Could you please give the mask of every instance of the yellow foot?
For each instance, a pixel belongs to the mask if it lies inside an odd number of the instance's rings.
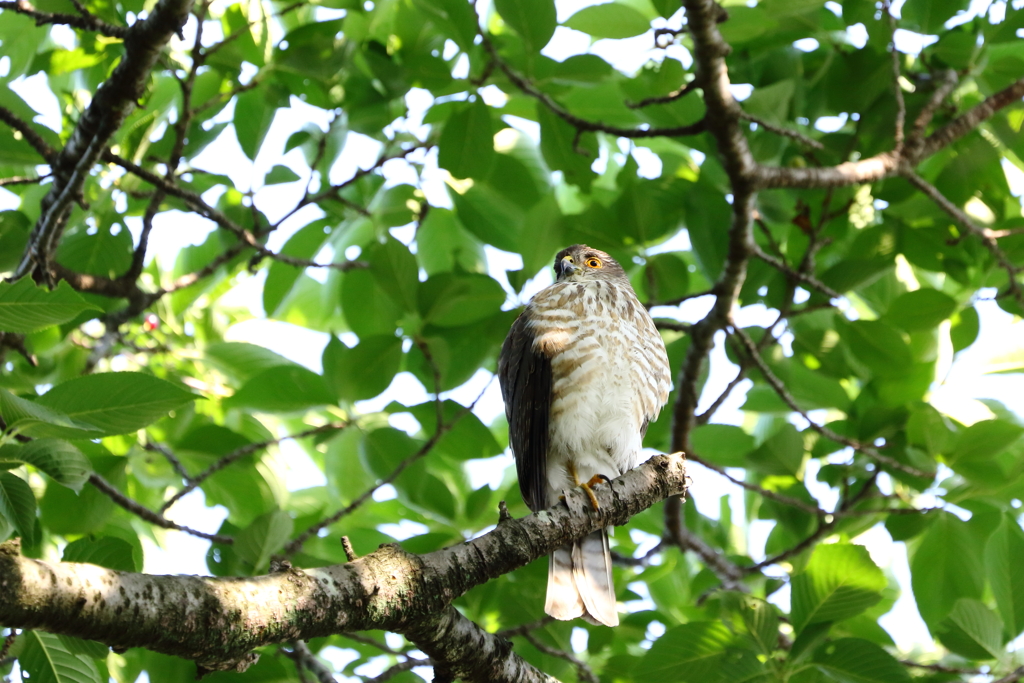
[[[600,509],[600,505],[592,488],[593,487],[601,483],[610,483],[610,479],[606,476],[601,474],[596,474],[587,482],[578,484],[586,493],[591,503],[594,510]]]

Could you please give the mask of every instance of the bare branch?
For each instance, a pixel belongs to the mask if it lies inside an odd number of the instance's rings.
[[[910,475],[927,479],[933,479],[935,475],[904,464],[867,446],[840,434],[825,426],[817,424],[797,403],[784,384],[773,372],[761,356],[750,337],[739,327],[733,326],[732,332],[741,342],[746,351],[768,383],[791,409],[799,414],[808,422],[811,429],[831,440],[853,449],[882,464]]]
[[[696,135],[706,130],[705,119],[685,126],[666,128],[624,128],[603,123],[586,120],[571,113],[549,95],[538,88],[525,77],[517,72],[501,58],[491,40],[481,31],[484,46],[491,58],[514,85],[527,95],[536,99],[560,118],[573,126],[580,132],[602,132],[620,137],[632,139],[659,137],[682,137]]]
[[[296,640],[292,645],[292,651],[282,650],[287,656],[295,661],[297,668],[307,670],[313,674],[320,683],[337,683],[336,679],[332,671],[315,656],[303,640]]]
[[[537,636],[532,633],[528,632],[521,636],[542,653],[565,660],[571,664],[576,668],[578,680],[588,683],[598,683],[598,678],[588,664],[581,660],[571,653],[549,646],[541,641]]]
[[[33,18],[37,25],[54,24],[66,25],[83,30],[94,31],[109,37],[123,39],[128,35],[130,29],[124,27],[111,25],[84,10],[79,4],[81,15],[76,15],[61,13],[54,13],[39,11],[28,0],[0,0],[0,9],[7,10]]]
[[[926,105],[915,120],[908,139],[909,146],[916,149],[920,144],[926,129],[938,108],[954,89],[958,82],[956,71],[948,68],[942,75],[933,94]]]
[[[291,556],[300,550],[305,541],[322,529],[332,525],[353,512],[372,498],[373,494],[382,487],[392,482],[411,465],[427,455],[444,435],[453,428],[462,417],[471,412],[489,386],[491,381],[484,389],[470,405],[463,407],[448,423],[440,423],[436,427],[433,435],[422,445],[420,449],[400,462],[390,474],[362,493],[350,503],[335,513],[311,526],[286,545],[282,552],[283,556]]]
[[[138,646],[195,660],[205,670],[243,670],[251,663],[253,647],[354,631],[381,629],[402,633],[431,658],[446,664],[452,674],[479,681],[549,680],[523,666],[503,640],[484,632],[449,605],[471,588],[520,567],[600,528],[621,524],[658,501],[686,491],[685,459],[678,454],[657,457],[594,491],[600,508],[592,509],[585,491],[568,491],[565,502],[522,519],[508,520],[481,537],[421,556],[408,554],[396,545],[386,545],[355,562],[304,570],[294,568],[256,577],[147,576],[70,562],[50,563],[20,556],[12,543],[0,544],[0,582],[9,587],[0,603],[0,622],[12,628],[36,628],[56,633],[88,637],[118,648]],[[132,627],[125,628],[127,614]]]
[[[108,79],[96,90],[88,107],[82,115],[68,142],[52,162],[54,183],[41,203],[42,212],[30,237],[21,262],[15,272],[17,279],[37,266],[41,266],[47,275],[50,257],[60,238],[71,201],[80,196],[86,177],[106,146],[107,142],[119,128],[142,95],[151,70],[165,44],[185,23],[191,9],[192,0],[160,0],[145,19],[137,21],[125,34],[125,55]]]
[[[90,475],[89,482],[121,507],[144,520],[162,528],[181,531],[188,534],[223,544],[229,545],[233,543],[234,539],[230,537],[198,531],[175,523],[156,513],[137,502],[127,497],[100,475],[95,473]]]
[[[697,89],[697,84],[696,80],[692,80],[674,91],[666,95],[647,98],[635,103],[631,102],[625,102],[626,106],[632,109],[639,109],[653,105],[670,103],[684,97]]]
[[[967,214],[942,194],[939,190],[912,171],[903,174],[911,183],[931,199],[945,212],[966,230],[980,239],[982,243],[1002,268],[1006,271],[1008,279],[1008,290],[1020,306],[1024,309],[1024,292],[1017,278],[1023,269],[1014,264],[999,246],[995,237],[975,224]]]
[[[889,24],[891,37],[889,48],[892,63],[893,89],[897,107],[897,112],[894,127],[894,149],[897,154],[902,153],[904,143],[905,131],[906,105],[900,81],[901,75],[900,54],[895,45],[895,32],[897,28],[896,18],[892,14],[889,0],[882,0],[882,10],[886,16]]]
[[[928,157],[962,137],[992,116],[999,110],[1005,107],[1019,102],[1024,95],[1024,79],[1023,77],[1006,88],[992,95],[925,139],[917,158],[923,159]]]
[[[347,422],[339,423],[332,422],[294,434],[246,445],[234,450],[220,458],[196,476],[187,480],[186,485],[163,504],[160,511],[164,512],[180,499],[202,484],[206,479],[244,457],[286,440],[295,440],[317,435],[332,431],[340,431],[352,424]]]
[[[797,131],[770,123],[758,117],[743,111],[740,115],[742,119],[749,121],[775,134],[792,139],[805,146],[818,150],[823,150],[824,146],[819,142]]]
[[[789,278],[803,283],[833,299],[842,297],[842,294],[829,287],[816,278],[803,272],[794,269],[780,259],[768,254],[755,245],[753,248],[754,255],[782,272]]]

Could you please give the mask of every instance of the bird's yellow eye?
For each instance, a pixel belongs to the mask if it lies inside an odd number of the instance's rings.
[[[586,264],[588,267],[595,268],[599,268],[602,266],[602,262],[597,257],[592,257],[586,260]]]

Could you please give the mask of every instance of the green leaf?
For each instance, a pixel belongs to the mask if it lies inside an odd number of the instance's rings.
[[[968,0],[907,0],[901,11],[901,21],[919,29],[921,33],[930,34],[935,34],[942,31],[944,24],[959,11],[966,10],[969,4]]]
[[[843,683],[910,683],[911,679],[905,667],[879,646],[868,641],[856,638],[843,638],[826,644],[817,650],[814,657],[814,662],[819,669]]]
[[[278,317],[282,312],[282,304],[293,290],[296,283],[305,272],[305,268],[296,266],[280,261],[273,261],[269,267],[266,281],[263,288],[263,306],[268,316]],[[323,246],[330,234],[331,228],[327,220],[317,220],[297,231],[281,249],[281,254],[300,259],[313,259]]]
[[[429,278],[419,289],[419,310],[424,322],[443,327],[456,327],[466,325],[488,318],[499,312],[506,299],[506,294],[499,283],[487,275],[473,273],[462,275],[443,273]]]
[[[301,177],[290,168],[279,164],[272,167],[264,178],[264,185],[272,185],[293,182],[299,180]]]
[[[0,211],[0,272],[12,271],[17,265],[27,243],[31,225],[27,216],[19,211]],[[3,93],[0,93],[0,100],[3,100]]]
[[[78,492],[82,489],[92,471],[92,466],[86,457],[74,446],[66,441],[55,439],[37,439],[22,445],[11,444],[0,447],[0,461],[19,462],[30,464],[51,477],[59,483]]]
[[[266,88],[255,88],[238,95],[235,108],[233,121],[237,139],[242,150],[250,160],[254,161],[274,119],[277,109],[276,105],[268,101]]]
[[[542,106],[537,109],[537,114],[541,136],[541,150],[544,160],[552,170],[562,171],[566,182],[577,186],[588,194],[596,174],[590,169],[599,154],[595,135],[588,133],[578,137],[574,127],[560,118],[546,107]]]
[[[538,53],[547,45],[554,33],[557,23],[555,5],[554,0],[495,0],[495,7],[507,25],[513,28],[523,40],[527,53]]]
[[[27,482],[9,472],[0,472],[0,518],[4,519],[15,528],[20,536],[24,539],[32,539],[35,533],[36,513],[36,501],[33,493]]]
[[[120,571],[131,572],[141,571],[141,567],[136,562],[132,545],[123,539],[107,536],[98,538],[88,537],[81,538],[65,546],[62,558],[62,562],[72,562],[92,564]]]
[[[89,657],[79,654],[72,654],[59,636],[39,631],[26,631],[18,637],[22,647],[19,663],[23,671],[27,672],[33,683],[100,683],[101,679],[96,665]]]
[[[0,414],[4,419],[10,431],[22,431],[35,425],[50,425],[78,430],[99,431],[96,427],[84,422],[76,420],[65,414],[42,405],[36,402],[18,397],[0,387]]]
[[[12,284],[0,282],[0,331],[20,333],[30,333],[50,326],[68,322],[87,310],[101,310],[98,306],[88,303],[65,281],[61,280],[55,290],[49,291],[44,287],[34,285],[30,278],[23,278]]]
[[[906,374],[913,361],[909,346],[899,331],[882,321],[867,321],[859,320],[836,326],[842,337],[849,345],[855,356],[876,374],[884,377],[901,376]]]
[[[417,232],[417,260],[428,276],[455,270],[457,265],[463,272],[483,272],[487,269],[483,246],[460,225],[453,212],[444,208],[431,207]]]
[[[364,336],[355,347],[349,348],[333,336],[325,348],[323,356],[324,377],[328,385],[337,397],[349,401],[368,399],[376,396],[386,390],[399,370],[402,362],[402,338],[394,335]]]
[[[333,404],[335,400],[321,376],[303,367],[295,365],[289,365],[269,368],[248,380],[234,395],[224,401],[224,405],[231,408],[250,409],[265,412],[290,412],[304,410],[322,405]]]
[[[995,601],[1008,635],[1013,639],[1024,630],[1024,572],[1019,571],[1024,565],[1024,531],[1012,516],[1004,516],[999,525],[990,537],[985,550],[985,567]]]
[[[887,583],[882,571],[876,566],[863,546],[848,544],[819,545],[813,552],[805,570],[792,578],[792,615],[793,625],[798,631],[813,623],[840,621],[857,615],[881,600],[881,593]]]
[[[801,466],[804,454],[803,438],[792,424],[784,424],[776,433],[762,444],[759,448],[748,455],[747,459],[752,467],[766,474],[797,474]]]
[[[442,132],[439,142],[438,165],[447,170],[456,178],[486,178],[495,160],[493,141],[494,130],[490,115],[490,108],[478,97],[474,103],[450,116]]]
[[[955,352],[959,352],[974,343],[978,336],[980,329],[980,320],[977,311],[974,307],[968,307],[954,314],[951,319],[950,338]],[[1024,367],[1024,363],[1020,363],[1019,367]]]
[[[366,435],[359,447],[359,455],[365,469],[380,478],[390,476],[398,466],[408,457],[417,452],[421,443],[404,432],[390,427],[375,430]]]
[[[403,313],[401,306],[392,299],[381,287],[377,286],[375,278],[369,271],[360,269],[346,273],[341,283],[341,302],[346,321],[353,332],[360,336],[393,335]]]
[[[237,535],[234,547],[239,556],[250,564],[257,570],[263,569],[269,562],[271,556],[280,549],[292,534],[294,523],[291,517],[285,512],[281,510],[273,510],[257,518],[245,529]]]
[[[691,443],[696,453],[702,457],[724,467],[746,467],[745,456],[753,450],[755,445],[754,438],[748,434],[741,428],[732,425],[711,424],[698,427],[691,433]]]
[[[470,4],[461,0],[414,0],[414,4],[430,16],[431,18],[448,37],[455,41],[463,51],[471,51],[477,32],[477,18]]]
[[[414,206],[418,206],[420,202],[416,196],[417,189],[413,185],[402,184],[383,189],[376,195],[368,208],[373,213],[373,220],[376,225],[387,228],[407,225],[415,219]]]
[[[63,413],[76,420],[82,420],[95,427],[104,435],[126,434],[148,426],[177,408],[194,401],[197,397],[179,386],[147,374],[132,372],[110,372],[83,376],[58,384],[37,400],[38,404]],[[95,435],[90,431],[73,430],[62,427],[39,425],[25,431],[32,436],[52,436],[70,438],[91,438]]]
[[[894,300],[891,304],[885,316],[885,320],[909,332],[930,329],[935,327],[944,320],[950,317],[956,309],[956,301],[947,295],[934,289],[923,288],[915,291],[905,293]]]
[[[451,400],[444,400],[441,415],[444,424],[453,424],[449,431],[441,437],[433,449],[459,460],[493,457],[501,453],[502,449],[491,432],[473,412],[468,412],[465,406]],[[434,400],[407,407],[429,437],[436,433],[437,419],[437,409]],[[393,412],[400,412],[399,408]]]
[[[714,672],[720,664],[733,638],[725,623],[695,621],[668,629],[654,644],[634,669],[634,679],[650,683],[696,683],[714,679]]]
[[[406,246],[389,235],[384,243],[378,242],[366,247],[361,258],[370,262],[370,271],[378,287],[390,297],[393,302],[408,312],[415,312],[417,307],[418,267],[415,258]]]
[[[991,459],[1002,453],[1019,441],[1020,437],[1024,434],[1024,428],[1005,420],[995,420],[980,421],[961,431],[957,436],[955,446],[947,456],[947,460],[953,465],[959,462],[974,462]]]
[[[769,85],[756,88],[749,98],[743,102],[742,106],[744,110],[755,116],[766,120],[771,123],[782,124],[789,120],[790,103],[796,90],[796,85],[793,79],[785,79]]]
[[[955,434],[952,430],[948,420],[929,404],[923,403],[916,403],[909,406],[910,415],[907,421],[906,429],[907,439],[909,443],[922,447],[933,457],[948,452],[953,446],[955,442]]]
[[[243,382],[264,371],[273,367],[295,365],[293,362],[276,353],[258,345],[242,342],[219,342],[206,346],[203,350],[203,360],[209,363],[218,370],[226,374],[230,379]]]
[[[952,611],[936,629],[936,634],[941,642],[952,651],[969,659],[982,660],[998,658],[1003,653],[1002,640],[1003,625],[998,616],[981,602],[971,599],[961,599],[956,602]]]
[[[740,613],[749,634],[764,655],[770,655],[779,647],[779,618],[775,607],[763,600],[746,596],[741,604]]]
[[[687,263],[676,253],[665,253],[652,256],[648,258],[644,268],[633,277],[633,285],[639,299],[646,303],[657,303],[670,302],[678,299],[689,293],[689,271]]]
[[[569,28],[587,33],[595,38],[621,39],[641,35],[650,29],[650,23],[647,18],[635,9],[625,4],[612,2],[582,8],[563,23]]]
[[[936,520],[926,531],[910,562],[913,592],[919,612],[925,622],[933,631],[952,610],[960,598],[981,598],[985,572],[981,562],[982,549],[979,540],[968,525],[949,513],[941,512]]]

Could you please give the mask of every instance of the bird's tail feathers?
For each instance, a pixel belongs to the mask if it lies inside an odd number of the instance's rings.
[[[568,546],[559,549],[552,554],[549,567],[549,576],[545,612],[558,619],[567,620],[580,616],[591,623],[615,626],[619,623],[612,573],[611,557],[607,529],[601,529]]]
[[[579,592],[576,587],[573,574],[573,561],[572,556],[573,546],[568,545],[554,551],[550,557],[545,608],[546,613],[559,620],[570,620],[583,615],[585,611],[585,606]]]

